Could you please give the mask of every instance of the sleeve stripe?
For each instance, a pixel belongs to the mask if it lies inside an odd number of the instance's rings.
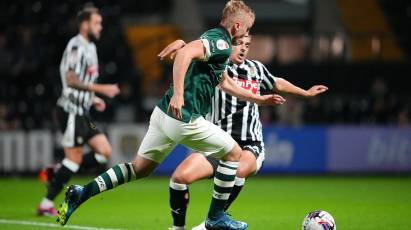
[[[267,90],[271,90],[273,89],[275,85],[276,77],[271,74],[263,64],[257,61],[253,61],[260,71],[261,72],[261,76],[263,80],[262,83],[264,84],[261,86]]]
[[[204,61],[208,61],[209,57],[210,59],[211,54],[209,42],[207,39],[201,39],[202,42],[205,48],[206,52]]]

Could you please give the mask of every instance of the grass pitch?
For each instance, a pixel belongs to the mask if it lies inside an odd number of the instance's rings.
[[[411,178],[367,177],[254,177],[246,181],[245,187],[238,199],[231,208],[230,212],[234,218],[245,221],[249,223],[249,229],[268,230],[291,230],[300,229],[303,218],[309,211],[320,209],[328,211],[333,215],[340,230],[411,230]],[[165,230],[172,225],[168,201],[168,178],[162,177],[153,177],[127,184],[93,198],[80,207],[73,215],[68,224],[75,229],[87,229],[84,227],[103,228],[155,230]],[[53,218],[35,216],[35,209],[45,191],[45,186],[41,184],[34,178],[15,178],[11,179],[1,178],[0,183],[0,229],[53,229],[62,228],[52,225],[37,226],[43,223],[55,223]],[[190,188],[191,196],[186,225],[190,228],[201,222],[205,218],[209,205],[212,188],[212,179],[193,184]],[[72,179],[71,183],[78,183],[83,184],[92,178]],[[63,198],[62,193],[57,199],[58,204]]]

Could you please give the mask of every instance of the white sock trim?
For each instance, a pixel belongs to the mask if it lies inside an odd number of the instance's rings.
[[[230,169],[225,167],[219,166],[217,168],[217,172],[227,175],[231,175],[232,176],[236,174],[236,170]]]
[[[219,163],[232,167],[238,168],[239,164],[239,161],[230,161],[220,160],[220,161]]]
[[[245,182],[245,178],[243,178],[235,177],[235,186],[244,186]]]
[[[44,197],[41,202],[40,204],[40,208],[45,209],[47,209],[51,207],[54,207],[54,202],[45,197]]]
[[[94,156],[96,160],[99,164],[103,164],[107,163],[108,160],[107,159],[104,155],[96,153],[95,152]]]
[[[118,184],[118,180],[116,175],[113,169],[112,168],[108,170],[107,173],[109,176],[112,183],[113,188],[117,186]]]
[[[227,181],[229,182],[220,180],[218,178],[214,177],[214,184],[220,187],[228,188],[229,187],[233,187],[235,183],[235,181]]]
[[[62,165],[63,165],[69,169],[71,171],[75,173],[79,170],[80,165],[73,161],[69,159],[65,158],[64,160],[63,158]]]
[[[132,176],[131,177],[130,175],[131,179],[136,179],[136,176],[133,165],[130,161],[130,163],[127,163],[131,169]]]
[[[171,188],[175,190],[182,191],[187,190],[187,186],[186,184],[182,184],[176,183],[171,180],[170,181],[170,186],[169,184],[170,188]]]
[[[125,164],[119,164],[118,166],[120,167],[122,174],[124,178],[124,181],[126,181],[129,175],[128,174],[127,168],[126,168]]]

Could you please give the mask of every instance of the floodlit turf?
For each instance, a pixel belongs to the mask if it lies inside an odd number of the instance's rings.
[[[249,222],[249,229],[275,230],[288,230],[301,229],[301,222],[307,212],[317,209],[322,209],[331,213],[336,220],[338,229],[343,230],[385,230],[396,229],[407,230],[411,229],[411,178],[317,177],[254,177],[246,182],[246,187],[230,211],[234,218]],[[90,200],[74,213],[68,224],[93,227],[153,230],[166,230],[171,224],[168,203],[168,178],[151,178],[127,184],[112,191],[106,192]],[[35,209],[45,190],[44,185],[39,184],[35,178],[9,179],[1,178],[0,183],[0,219],[53,223],[54,219],[45,217],[41,218],[35,216]],[[191,185],[191,201],[188,213],[188,227],[192,227],[203,220],[207,212],[211,194],[212,184],[211,179]],[[28,226],[0,223],[0,229],[45,229],[45,227]],[[72,180],[83,185],[89,178]],[[56,199],[59,203],[62,199],[62,194]]]

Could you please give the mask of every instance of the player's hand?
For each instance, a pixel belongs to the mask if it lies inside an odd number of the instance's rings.
[[[269,95],[263,95],[259,96],[259,97],[256,103],[261,106],[279,105],[281,105],[286,101],[281,95],[275,94],[271,94]]]
[[[101,90],[102,91],[98,92],[110,98],[112,98],[120,93],[120,90],[117,84],[103,84]]]
[[[328,87],[327,87],[323,85],[316,85],[312,86],[308,91],[307,89],[308,97],[313,97],[319,94],[323,93],[328,90]]]
[[[167,113],[172,112],[172,113],[175,119],[182,120],[182,108],[184,105],[184,99],[183,95],[178,95],[174,94],[171,99],[169,105],[167,112]]]
[[[175,56],[177,50],[178,50],[185,46],[187,44],[182,40],[181,39],[173,42],[163,49],[158,55],[158,58],[159,56],[160,60],[164,60],[165,57],[170,56],[170,59],[173,60]]]
[[[96,110],[100,112],[103,112],[106,108],[106,104],[104,100],[100,98],[95,96],[93,99],[93,104]]]

